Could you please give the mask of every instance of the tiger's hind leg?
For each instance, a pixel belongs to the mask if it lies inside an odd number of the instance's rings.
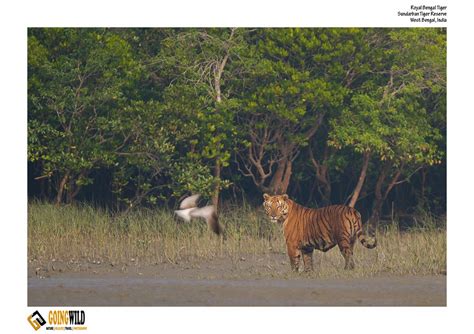
[[[347,270],[351,270],[355,268],[355,264],[353,258],[353,253],[354,241],[346,240],[341,240],[338,244],[340,250],[345,260],[345,265],[344,269]]]
[[[313,249],[311,248],[307,249],[302,249],[304,271],[307,272],[313,271],[313,261],[312,257],[313,253]]]

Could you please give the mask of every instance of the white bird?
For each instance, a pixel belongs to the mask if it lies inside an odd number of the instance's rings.
[[[180,210],[175,210],[175,214],[179,217],[187,222],[191,222],[191,218],[204,218],[208,225],[211,230],[218,235],[220,235],[223,233],[223,229],[218,222],[218,218],[215,206],[211,205],[200,208],[197,207],[197,201],[201,195],[195,194],[184,199],[180,204]]]
[[[200,194],[195,194],[184,199],[180,204],[180,209],[196,208],[197,206],[197,201],[200,197]]]

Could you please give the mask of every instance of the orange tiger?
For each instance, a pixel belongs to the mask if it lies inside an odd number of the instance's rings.
[[[361,230],[361,216],[356,209],[342,205],[333,205],[317,209],[304,207],[291,200],[286,194],[271,196],[265,193],[263,205],[266,213],[273,222],[283,222],[283,229],[291,266],[294,271],[298,271],[301,258],[303,259],[304,271],[312,271],[312,255],[314,248],[325,252],[338,245],[345,260],[345,269],[354,269],[353,250],[356,238],[366,247],[370,249],[376,247],[376,238],[369,242]]]

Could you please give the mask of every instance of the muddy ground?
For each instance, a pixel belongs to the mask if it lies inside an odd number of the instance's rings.
[[[28,306],[231,306],[406,306],[446,306],[446,275],[424,276],[396,276],[387,273],[371,277],[356,277],[352,273],[345,276],[344,272],[336,277],[320,277],[316,274],[291,273],[285,255],[274,255],[271,262],[257,257],[193,262],[192,264],[180,263],[141,264],[134,261],[125,264],[77,261],[65,263],[53,260],[45,264],[30,262],[28,268]]]

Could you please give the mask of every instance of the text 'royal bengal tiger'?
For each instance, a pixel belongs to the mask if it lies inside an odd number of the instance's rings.
[[[356,238],[366,247],[370,249],[376,247],[376,238],[369,242],[362,231],[361,216],[357,210],[351,207],[342,205],[333,205],[317,209],[304,207],[289,199],[287,194],[272,196],[264,193],[264,209],[272,222],[283,222],[283,227],[290,263],[293,270],[298,271],[301,258],[303,259],[304,271],[312,271],[312,255],[314,248],[326,252],[337,244],[345,260],[345,269],[354,269],[353,250]]]

